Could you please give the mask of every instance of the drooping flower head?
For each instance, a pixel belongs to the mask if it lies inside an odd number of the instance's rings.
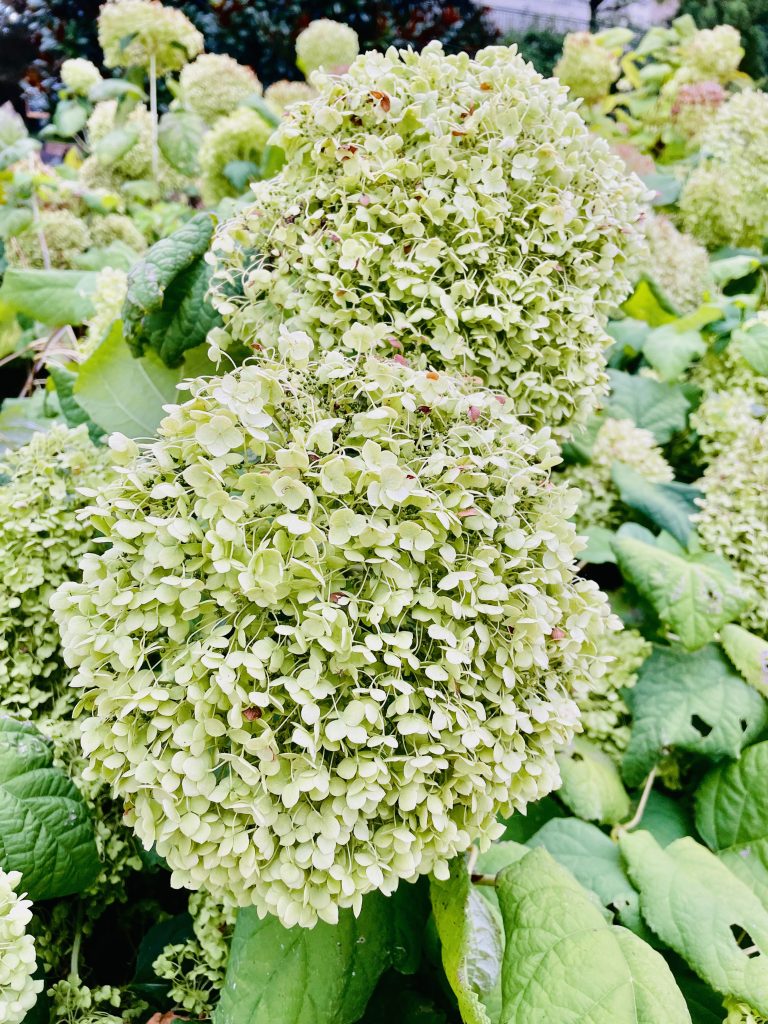
[[[196,113],[209,124],[230,113],[249,95],[261,95],[261,83],[251,68],[241,64],[226,54],[202,54],[182,69],[180,77],[181,97],[184,106]]]
[[[181,11],[164,5],[156,0],[108,0],[101,8],[98,21],[98,39],[104,53],[104,63],[108,68],[137,66],[148,68],[153,57],[158,75],[180,69],[203,50],[203,36]]]
[[[89,60],[78,58],[65,60],[62,64],[60,72],[62,81],[67,90],[74,95],[86,97],[93,86],[102,81],[102,77],[98,68]]]
[[[170,411],[155,443],[141,446],[113,437],[120,477],[100,491],[89,517],[109,543],[103,553],[82,559],[83,580],[62,586],[52,603],[89,717],[83,724],[83,745],[94,766],[126,800],[128,822],[169,862],[175,883],[208,890],[278,915],[286,926],[336,920],[339,907],[360,908],[362,895],[432,871],[445,877],[448,859],[499,834],[496,813],[525,807],[558,783],[555,751],[570,739],[577,722],[576,698],[605,665],[594,649],[608,621],[607,605],[594,584],[573,577],[575,494],[549,479],[559,451],[545,430],[532,435],[509,411],[510,401],[469,381],[371,358],[358,362],[330,352],[317,363],[258,362],[219,377],[191,382],[191,399]],[[284,335],[284,357],[312,351],[307,336]]]
[[[231,339],[274,349],[282,323],[310,333],[322,349],[377,347],[416,363],[476,374],[511,393],[517,414],[534,425],[560,426],[585,417],[598,399],[603,378],[604,322],[609,309],[627,293],[626,261],[642,246],[640,186],[603,141],[590,133],[557,80],[544,79],[511,48],[492,47],[476,55],[446,55],[436,43],[419,52],[365,53],[342,78],[315,75],[318,100],[292,107],[273,137],[288,157],[281,175],[254,186],[255,203],[221,228],[214,242],[220,293],[215,297]]]
[[[31,902],[18,894],[22,876],[19,872],[6,872],[0,869],[0,1019],[5,1024],[21,1024],[34,1004],[43,987],[43,980],[32,980],[36,967],[36,960],[34,939],[26,930],[31,918]]]
[[[296,38],[296,64],[307,79],[314,71],[321,70],[328,72],[344,70],[355,60],[359,53],[359,40],[356,32],[349,25],[328,19],[320,19],[311,22]]]

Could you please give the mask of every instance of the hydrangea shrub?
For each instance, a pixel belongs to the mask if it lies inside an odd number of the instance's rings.
[[[313,99],[316,94],[314,89],[307,82],[281,80],[271,84],[264,92],[264,98],[272,109],[278,114],[282,114],[291,106],[296,103]]]
[[[100,9],[98,23],[98,39],[104,54],[104,63],[109,68],[148,67],[154,57],[157,75],[180,69],[203,50],[203,36],[182,12],[154,0],[107,0]]]
[[[240,64],[227,54],[202,54],[182,69],[179,80],[183,105],[200,116],[204,121],[210,124],[230,113],[248,96],[261,94],[261,83],[251,68]]]
[[[357,34],[349,25],[328,19],[318,19],[310,23],[296,38],[296,62],[298,67],[308,79],[314,71],[323,70],[329,72],[344,70],[355,60],[359,52],[359,42]]]
[[[231,340],[274,350],[282,323],[311,334],[321,349],[378,347],[418,364],[474,373],[511,394],[517,414],[536,427],[582,420],[597,402],[603,384],[606,313],[628,293],[627,266],[642,247],[642,188],[602,140],[590,134],[559,82],[544,79],[511,48],[490,47],[471,59],[465,54],[446,55],[436,43],[420,52],[365,53],[343,77],[314,76],[319,99],[292,107],[272,140],[287,153],[283,174],[255,186],[255,203],[222,227],[214,241],[218,294],[213,295]]]
[[[301,367],[269,361],[191,383],[192,398],[169,412],[156,442],[141,447],[114,436],[118,478],[100,490],[88,516],[110,546],[81,560],[83,580],[64,584],[52,603],[89,719],[83,723],[83,745],[94,766],[126,800],[127,821],[169,861],[175,884],[202,888],[277,915],[286,926],[336,920],[341,906],[359,910],[364,893],[432,872],[446,878],[449,860],[478,840],[484,846],[501,832],[496,813],[521,809],[558,784],[555,752],[570,739],[578,722],[576,700],[605,667],[596,646],[610,622],[605,601],[593,583],[573,578],[577,537],[570,522],[578,495],[549,478],[559,452],[545,430],[532,435],[511,413],[511,401],[470,381],[373,359],[361,363],[335,353]],[[309,337],[285,334],[284,353],[310,352]]]

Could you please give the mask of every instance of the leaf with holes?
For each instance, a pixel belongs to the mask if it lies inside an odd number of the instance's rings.
[[[664,850],[647,831],[622,834],[619,843],[630,877],[639,890],[641,911],[647,924],[659,938],[681,956],[700,977],[721,994],[735,996],[751,1005],[764,1016],[768,1014],[768,968],[764,951],[768,951],[768,913],[754,893],[711,852],[691,838],[679,839]]]
[[[743,752],[739,760],[716,768],[706,777],[696,793],[695,806],[696,826],[704,841],[732,871],[754,890],[768,910],[768,789],[765,784],[768,777],[768,741],[751,746]]]
[[[544,849],[535,849],[500,874],[497,885],[506,938],[502,975],[502,1001],[501,1024],[573,1024],[691,1024],[686,1005],[662,956],[631,932],[608,923],[596,902],[566,869],[559,865]]]
[[[713,759],[738,756],[743,747],[754,741],[768,722],[768,705],[738,675],[717,646],[711,645],[694,652],[687,652],[679,648],[657,647],[640,668],[637,685],[625,695],[633,717],[633,725],[623,763],[624,778],[630,786],[638,786],[662,757],[665,749],[676,749],[696,753]]]
[[[581,737],[576,737],[568,749],[560,754],[557,759],[563,783],[558,791],[559,798],[579,817],[605,824],[615,824],[629,816],[630,802],[615,764],[598,746]]]

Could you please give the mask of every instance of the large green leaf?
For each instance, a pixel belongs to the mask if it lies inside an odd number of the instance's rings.
[[[711,645],[694,652],[687,652],[678,648],[657,647],[640,668],[637,685],[626,694],[633,717],[633,726],[623,764],[624,776],[630,786],[638,785],[668,749],[690,751],[713,759],[737,756],[743,747],[756,739],[768,720],[766,703],[736,673],[718,647]]]
[[[497,884],[506,937],[502,979],[503,1002],[500,1024],[661,1024],[690,1024],[690,1014],[667,966],[659,954],[630,931],[609,924],[591,897],[564,867],[560,866],[544,849],[535,849],[500,874]]]
[[[168,162],[183,174],[192,177],[198,172],[198,154],[202,137],[207,127],[201,117],[190,111],[167,111],[160,120],[158,134],[159,148]]]
[[[632,295],[625,302],[622,309],[628,316],[646,323],[653,327],[658,327],[674,321],[677,317],[677,313],[656,284],[644,276],[638,283]]]
[[[631,536],[619,534],[614,542],[619,568],[642,596],[651,603],[663,624],[687,649],[696,649],[712,640],[719,628],[737,616],[747,604],[747,596],[727,563],[715,556],[698,552],[682,555],[657,543],[651,544]]]
[[[629,816],[630,800],[625,790],[615,763],[596,745],[581,737],[576,737],[569,748],[557,757],[563,784],[558,791],[559,798],[579,817],[605,824],[615,824]]]
[[[164,415],[163,405],[174,402],[178,396],[177,385],[184,376],[183,368],[175,370],[165,366],[154,352],[149,352],[145,357],[138,359],[133,358],[122,336],[121,325],[120,320],[114,324],[107,337],[81,366],[74,385],[73,398],[91,420],[106,433],[119,432],[133,438],[151,438]]]
[[[57,104],[53,118],[53,124],[57,135],[63,138],[70,138],[78,133],[85,127],[89,114],[89,106],[78,99],[61,101]]]
[[[501,968],[504,944],[503,926],[499,912],[470,881],[465,858],[459,857],[452,862],[450,878],[444,881],[431,879],[431,896],[434,915],[441,946],[443,965],[447,979],[457,998],[462,1020],[466,1024],[489,1024],[496,1016],[500,1003]],[[513,843],[516,856],[519,848]]]
[[[91,439],[96,443],[103,435],[104,431],[93,422],[83,408],[79,405],[74,396],[74,389],[78,374],[72,369],[51,362],[47,367],[49,377],[53,381],[59,401],[62,414],[68,426],[73,427],[86,423]]]
[[[49,429],[52,424],[58,421],[58,410],[50,408],[47,393],[42,389],[38,389],[31,396],[22,398],[9,398],[4,401],[0,410],[0,452],[9,449],[16,449],[27,443],[34,433]]]
[[[658,371],[663,381],[671,381],[677,379],[690,365],[695,359],[703,355],[706,350],[706,345],[698,330],[680,330],[674,322],[657,328],[648,333],[643,349],[643,354],[652,367]]]
[[[656,483],[648,480],[630,467],[620,462],[614,462],[611,472],[623,503],[632,508],[672,535],[680,544],[686,545],[693,531],[691,516],[698,510],[695,503],[701,492],[691,485],[675,481],[666,483]]]
[[[744,328],[738,328],[732,332],[731,341],[738,344],[740,354],[759,375],[768,376],[768,326],[760,320],[756,320]]]
[[[768,767],[768,741],[750,747],[743,752],[739,760],[716,768],[705,779],[697,791],[695,804],[696,826],[704,841],[730,869],[754,890],[768,910]]]
[[[737,996],[764,1015],[768,1015],[768,967],[764,950],[768,950],[768,913],[754,894],[711,852],[691,838],[679,839],[664,850],[647,831],[625,833],[619,841],[630,876],[640,892],[641,911],[648,925],[661,940],[682,956],[699,976],[720,994]]]
[[[125,336],[135,355],[140,356],[148,349],[153,349],[167,366],[175,367],[181,363],[185,351],[201,344],[211,328],[220,322],[220,317],[206,299],[212,269],[203,258],[213,234],[214,220],[210,213],[201,213],[192,218],[170,236],[153,245],[129,274],[127,295],[123,311]]]
[[[658,442],[664,445],[676,431],[684,429],[690,403],[678,386],[657,381],[649,378],[633,375],[616,370],[608,370],[612,390],[606,404],[606,413],[614,418],[633,420],[637,425],[651,431]]]
[[[404,883],[391,898],[374,891],[365,897],[359,918],[349,910],[341,910],[337,926],[321,922],[311,929],[296,927],[287,930],[272,914],[260,920],[255,910],[249,907],[239,912],[220,1001],[214,1015],[214,1024],[350,1024],[359,1020],[382,972],[392,966],[403,973],[412,973],[417,969],[426,908],[419,888]]]
[[[49,899],[81,892],[94,881],[101,868],[89,812],[76,786],[60,769],[53,767],[53,752],[45,739],[32,724],[0,717],[0,863],[5,871],[21,871],[25,890],[33,901]]]
[[[640,924],[638,895],[626,874],[617,845],[595,825],[571,817],[553,819],[543,826],[527,843],[533,848],[542,846],[587,889],[593,891],[605,908],[618,916],[622,924],[634,931],[638,930]]]
[[[722,629],[720,635],[721,643],[729,658],[745,680],[764,697],[768,698],[768,642],[735,624],[729,624]]]
[[[58,326],[67,324],[80,325],[93,315],[94,310],[92,298],[96,285],[97,273],[92,271],[68,270],[28,270],[10,267],[6,270],[0,290],[0,299],[17,311],[47,325]]]

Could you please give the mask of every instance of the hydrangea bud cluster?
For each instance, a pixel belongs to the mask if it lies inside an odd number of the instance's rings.
[[[628,293],[627,264],[642,247],[642,188],[603,141],[591,134],[558,81],[543,78],[511,48],[491,47],[476,55],[446,55],[437,43],[418,53],[393,50],[360,56],[344,77],[314,76],[319,99],[292,107],[272,139],[287,153],[283,173],[254,187],[255,203],[222,227],[214,240],[218,293],[213,296],[233,340],[274,350],[281,324],[310,333],[321,347],[354,351],[375,344],[416,364],[473,373],[512,394],[517,414],[536,427],[583,419],[596,403],[603,382],[606,313]]]
[[[323,70],[330,73],[346,70],[359,54],[359,40],[356,32],[348,25],[328,19],[320,19],[311,22],[296,38],[296,64],[307,79],[316,70]]]
[[[554,74],[569,90],[572,98],[580,98],[591,104],[602,99],[609,93],[614,82],[618,79],[620,71],[619,62],[615,54],[601,44],[599,40],[590,32],[569,33],[565,38],[562,55],[554,69]]]
[[[273,129],[255,110],[244,107],[219,120],[203,137],[199,154],[199,163],[201,174],[200,185],[203,198],[207,204],[214,205],[226,197],[235,197],[243,191],[226,176],[227,164],[241,161],[260,165],[263,153]]]
[[[94,217],[89,226],[93,244],[100,247],[105,247],[115,242],[120,242],[128,247],[138,254],[142,253],[147,247],[146,239],[130,217],[124,214],[111,213],[103,216]]]
[[[644,272],[653,279],[680,313],[690,312],[698,308],[705,300],[714,296],[717,291],[711,271],[708,251],[690,235],[680,232],[668,218],[660,215],[650,215],[646,223],[646,237],[648,241],[648,256],[643,268]]]
[[[108,0],[101,8],[98,20],[98,40],[104,54],[104,63],[108,68],[137,66],[148,68],[153,57],[158,76],[179,70],[203,50],[203,36],[182,12],[154,0]]]
[[[91,235],[83,220],[67,209],[45,209],[40,212],[39,217],[29,228],[9,239],[6,244],[5,255],[10,265],[30,269],[42,269],[48,265],[54,269],[67,269],[72,267],[76,258],[91,246]]]
[[[84,426],[73,430],[58,425],[46,433],[38,433],[22,448],[5,454],[0,462],[0,573],[0,695],[5,711],[28,717],[32,710],[49,700],[57,685],[62,667],[58,632],[50,614],[49,600],[57,586],[77,573],[77,559],[94,546],[92,529],[77,518],[77,511],[88,503],[79,490],[103,483],[107,466],[106,452],[94,447]]]
[[[248,364],[222,377],[191,382],[192,398],[171,410],[153,443],[141,446],[113,436],[118,477],[100,490],[88,516],[110,546],[81,560],[82,582],[65,583],[51,602],[84,705],[83,747],[93,766],[126,799],[127,821],[169,862],[174,884],[202,888],[277,915],[286,926],[336,920],[341,906],[359,911],[363,894],[432,872],[445,878],[451,857],[499,835],[497,813],[523,808],[558,784],[555,752],[572,737],[579,718],[575,701],[606,666],[595,646],[613,621],[594,583],[574,578],[574,553],[580,545],[571,522],[578,495],[549,478],[560,454],[545,429],[533,435],[511,413],[511,401],[472,382],[372,358],[360,362],[331,352],[317,362]],[[283,355],[298,360],[313,350],[307,335],[285,333]]]
[[[27,933],[27,926],[31,919],[31,902],[17,894],[21,879],[20,872],[6,872],[0,869],[0,1020],[5,1024],[20,1024],[34,1005],[43,986],[42,980],[32,980],[36,967],[35,945],[33,937]]]
[[[87,329],[78,342],[78,349],[83,360],[90,355],[104,338],[113,322],[120,318],[127,291],[128,276],[126,272],[117,268],[108,267],[101,270],[97,275],[93,298],[94,313],[87,322]]]
[[[271,85],[265,90],[264,97],[268,104],[276,113],[281,115],[293,104],[313,99],[316,95],[315,91],[308,83],[299,81],[279,80]]]
[[[711,29],[704,29],[696,32],[681,46],[681,56],[685,75],[689,81],[703,81],[711,78],[725,83],[733,78],[744,56],[744,52],[739,31],[731,25],[719,25]]]
[[[601,652],[613,659],[604,675],[596,680],[586,696],[579,701],[583,732],[586,737],[597,744],[619,763],[629,742],[631,716],[624,697],[624,691],[631,689],[637,681],[637,671],[651,652],[652,646],[637,630],[625,629],[619,632],[606,634],[601,643]]]
[[[204,891],[190,894],[188,909],[192,918],[194,935],[185,942],[166,946],[152,966],[157,976],[170,982],[169,997],[172,1003],[199,1018],[209,1018],[223,984],[237,911],[232,905],[222,906]]]
[[[678,204],[683,227],[711,249],[726,245],[760,248],[763,239],[768,233],[768,204],[765,197],[768,192],[768,95],[760,91],[746,91],[735,95],[722,105],[709,126],[700,136],[701,160],[684,185]]]
[[[656,443],[653,434],[644,428],[637,427],[632,420],[607,418],[599,427],[590,454],[590,462],[570,465],[563,473],[570,484],[579,488],[581,495],[576,521],[580,529],[592,526],[611,528],[617,527],[624,521],[626,509],[621,502],[618,490],[613,482],[611,470],[614,463],[619,462],[628,466],[651,482],[670,482],[673,478],[673,472]]]
[[[72,95],[87,97],[91,89],[103,80],[98,68],[90,60],[79,58],[64,60],[61,67],[60,74],[63,85]]]
[[[230,113],[248,96],[262,93],[261,83],[251,68],[240,64],[230,56],[223,54],[202,54],[182,69],[180,76],[181,99],[184,106],[198,115],[209,124]]]
[[[683,137],[691,141],[698,139],[701,133],[712,121],[719,108],[727,100],[727,93],[718,81],[705,80],[700,82],[682,84],[677,91],[671,109],[671,117],[676,128]]]

